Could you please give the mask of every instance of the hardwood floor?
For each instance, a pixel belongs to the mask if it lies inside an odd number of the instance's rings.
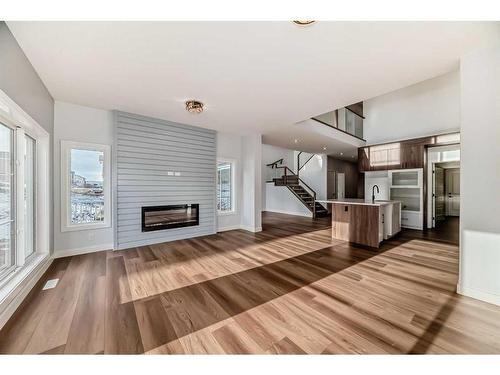
[[[40,282],[0,333],[0,353],[7,353],[267,353],[272,354],[341,353],[500,353],[500,307],[457,295],[458,250],[456,244],[425,238],[421,232],[407,231],[383,244],[379,250],[369,250],[331,239],[329,218],[312,219],[278,214],[264,213],[263,232],[255,234],[240,229],[214,235],[115,252],[101,252],[55,260]],[[56,289],[41,291],[44,282],[53,278],[61,279]]]

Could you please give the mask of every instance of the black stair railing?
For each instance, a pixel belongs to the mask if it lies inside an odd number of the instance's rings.
[[[300,173],[300,171],[315,155],[316,154],[311,154],[311,155],[301,166],[300,162],[300,158],[303,152],[302,151],[297,154],[297,175],[301,174]]]
[[[305,189],[313,198],[311,210],[312,210],[313,218],[316,218],[316,192],[296,174],[286,166],[276,166],[276,165],[271,168],[276,169],[282,169],[283,173],[282,177],[286,185],[293,194],[301,201],[305,202],[305,200],[301,197],[299,195],[294,189],[289,186],[289,181],[296,180],[298,185],[304,187]]]

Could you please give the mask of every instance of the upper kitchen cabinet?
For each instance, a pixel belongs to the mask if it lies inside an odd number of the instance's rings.
[[[402,168],[401,158],[404,153],[401,149],[401,144],[398,142],[396,143],[364,147],[359,149],[358,154],[358,168],[360,172],[369,171],[373,171],[394,169],[398,169]]]
[[[401,169],[424,168],[425,150],[426,146],[433,145],[449,144],[453,142],[459,142],[459,133],[453,133],[455,134],[434,136],[420,138],[378,145],[367,146],[358,149],[358,168],[360,172],[371,171]]]

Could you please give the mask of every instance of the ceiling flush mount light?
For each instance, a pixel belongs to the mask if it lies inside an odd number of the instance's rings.
[[[198,114],[202,112],[203,112],[204,103],[194,100],[188,100],[190,101],[186,101],[185,106],[186,104],[186,109],[189,113]]]
[[[311,25],[317,21],[314,20],[294,20],[292,22],[299,26],[307,26]]]

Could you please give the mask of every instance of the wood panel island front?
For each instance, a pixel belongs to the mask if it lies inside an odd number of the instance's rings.
[[[331,205],[332,221],[332,238],[346,241],[371,247],[378,248],[382,241],[393,236],[400,231],[401,217],[401,203],[398,201],[387,201],[355,199],[334,199],[332,200],[318,200],[317,202]]]

